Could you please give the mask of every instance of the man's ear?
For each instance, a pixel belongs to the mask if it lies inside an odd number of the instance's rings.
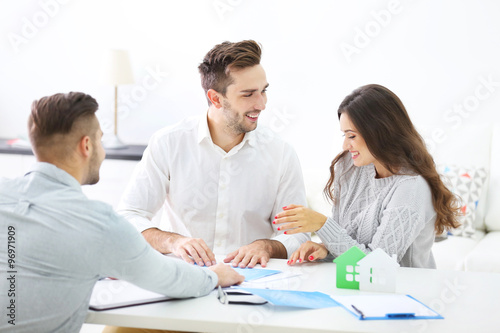
[[[80,140],[78,146],[78,150],[81,155],[85,157],[87,157],[91,156],[92,150],[93,148],[91,140],[89,136],[83,136]]]
[[[209,89],[207,92],[207,96],[208,98],[214,106],[218,109],[222,107],[221,95],[216,91],[213,89]]]

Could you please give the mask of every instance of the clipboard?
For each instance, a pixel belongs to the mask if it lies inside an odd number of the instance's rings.
[[[331,297],[349,312],[361,320],[376,320],[419,319],[445,319],[442,316],[421,302],[409,295],[397,294],[371,294],[367,295],[333,296]]]
[[[96,311],[100,311],[138,305],[162,302],[172,300],[173,298],[144,289],[133,284],[123,280],[105,279],[96,282],[90,300],[89,309]]]

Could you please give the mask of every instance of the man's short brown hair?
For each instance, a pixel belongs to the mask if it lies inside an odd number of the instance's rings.
[[[252,40],[244,40],[244,41],[233,43],[227,41],[217,45],[205,55],[203,62],[198,67],[201,76],[202,86],[206,94],[211,88],[225,96],[227,88],[233,81],[230,75],[230,71],[234,69],[241,69],[254,66],[260,64],[261,56],[261,48],[258,43]]]
[[[70,134],[77,132],[79,137],[82,134],[91,136],[93,140],[95,135],[91,131],[94,125],[91,120],[98,108],[98,104],[96,100],[89,95],[79,92],[71,92],[66,94],[60,93],[51,96],[47,96],[33,102],[31,109],[31,113],[28,120],[28,131],[33,150],[36,155],[42,152],[61,147],[71,148],[82,137],[72,138]]]

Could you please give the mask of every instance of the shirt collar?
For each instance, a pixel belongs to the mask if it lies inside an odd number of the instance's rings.
[[[197,142],[200,143],[205,139],[206,139],[213,143],[208,125],[208,114],[205,114],[205,116],[201,116],[198,127],[198,138]],[[238,146],[243,146],[247,141],[251,146],[255,146],[256,142],[256,133],[257,129],[254,130],[246,133],[242,141]]]
[[[27,175],[33,173],[40,173],[48,177],[53,179],[58,182],[81,191],[81,185],[75,178],[65,171],[59,168],[52,164],[44,162],[36,162],[30,169],[26,174]]]
[[[242,143],[247,142],[252,146],[255,146],[256,142],[256,135],[257,127],[255,130],[245,133],[245,135],[242,141]]]
[[[208,114],[205,114],[205,116],[200,117],[200,119],[198,127],[198,143],[200,143],[205,139],[212,141],[208,125]]]

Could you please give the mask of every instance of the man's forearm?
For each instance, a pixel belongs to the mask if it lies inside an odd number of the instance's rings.
[[[165,254],[173,252],[173,243],[180,235],[175,233],[163,231],[156,228],[150,228],[143,231],[142,234],[148,243],[155,249],[161,253]]]
[[[287,251],[285,247],[280,241],[268,239],[263,239],[261,240],[257,240],[260,241],[265,242],[265,243],[268,248],[268,253],[270,254],[270,258],[287,259],[288,257]]]

